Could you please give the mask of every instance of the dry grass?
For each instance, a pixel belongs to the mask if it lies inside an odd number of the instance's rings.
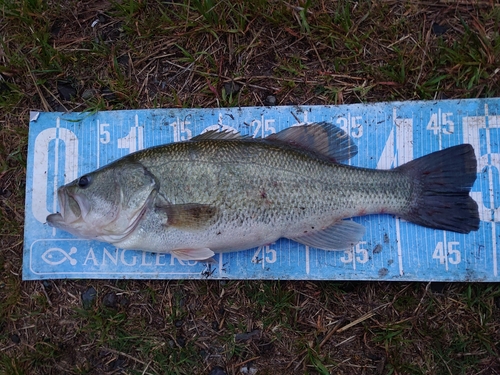
[[[500,374],[500,286],[467,284],[198,281],[64,281],[20,282],[28,115],[29,109],[89,111],[126,108],[199,107],[266,105],[275,97],[277,104],[335,104],[398,100],[500,96],[500,6],[494,1],[312,1],[242,0],[138,1],[78,1],[4,0],[0,5],[0,163],[0,374],[208,374],[220,365],[228,375],[256,369],[258,374]],[[97,291],[94,303],[83,305],[81,295],[92,287]]]

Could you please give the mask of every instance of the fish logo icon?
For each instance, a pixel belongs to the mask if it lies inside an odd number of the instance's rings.
[[[69,253],[60,248],[53,247],[49,249],[42,254],[42,258],[47,264],[54,265],[59,265],[67,261],[73,266],[77,264],[77,260],[71,257],[71,255],[75,254],[77,251],[76,247],[71,247]]]

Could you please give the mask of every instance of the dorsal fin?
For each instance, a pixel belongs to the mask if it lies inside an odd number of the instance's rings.
[[[325,122],[296,126],[291,127],[266,137],[267,140],[275,140],[284,142],[295,147],[299,147],[303,149],[323,155],[336,162],[346,161],[357,154],[358,148],[349,135],[342,129],[332,124]]]
[[[204,140],[221,140],[238,139],[242,139],[246,137],[244,135],[243,137],[240,133],[229,130],[224,130],[219,131],[217,130],[209,130],[194,137],[190,139],[193,140],[197,140],[195,141]]]

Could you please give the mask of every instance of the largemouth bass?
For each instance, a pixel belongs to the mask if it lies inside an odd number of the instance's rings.
[[[133,249],[172,254],[183,260],[207,260],[217,252],[241,250],[268,244],[284,237],[308,246],[328,250],[343,250],[359,242],[365,233],[364,226],[344,218],[379,213],[393,214],[413,223],[431,228],[467,233],[479,229],[478,205],[468,194],[476,178],[477,163],[472,145],[465,144],[432,153],[391,170],[373,170],[340,164],[357,153],[357,146],[343,130],[326,122],[287,128],[262,140],[225,132],[207,132],[188,141],[154,147],[136,152],[117,160],[58,189],[60,212],[46,217],[49,225],[67,231],[80,238],[103,241],[124,249]]]

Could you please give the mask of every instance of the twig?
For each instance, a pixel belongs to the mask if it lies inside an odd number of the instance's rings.
[[[359,318],[343,327],[338,330],[339,333],[343,332],[350,328],[376,315],[373,310],[370,312],[365,314]]]
[[[255,360],[259,359],[260,357],[261,356],[258,356],[251,358],[241,362],[234,365],[234,367],[238,367],[243,366],[243,365]]]
[[[340,328],[341,324],[346,320],[344,319],[340,319],[338,322],[330,331],[325,337],[319,345],[319,348],[322,348],[330,339]]]
[[[52,111],[52,109],[46,100],[41,91],[32,72],[31,71],[30,67],[27,62],[26,65],[28,69],[28,72],[33,81],[35,88],[40,97],[40,99],[42,102],[45,111],[48,112]]]

